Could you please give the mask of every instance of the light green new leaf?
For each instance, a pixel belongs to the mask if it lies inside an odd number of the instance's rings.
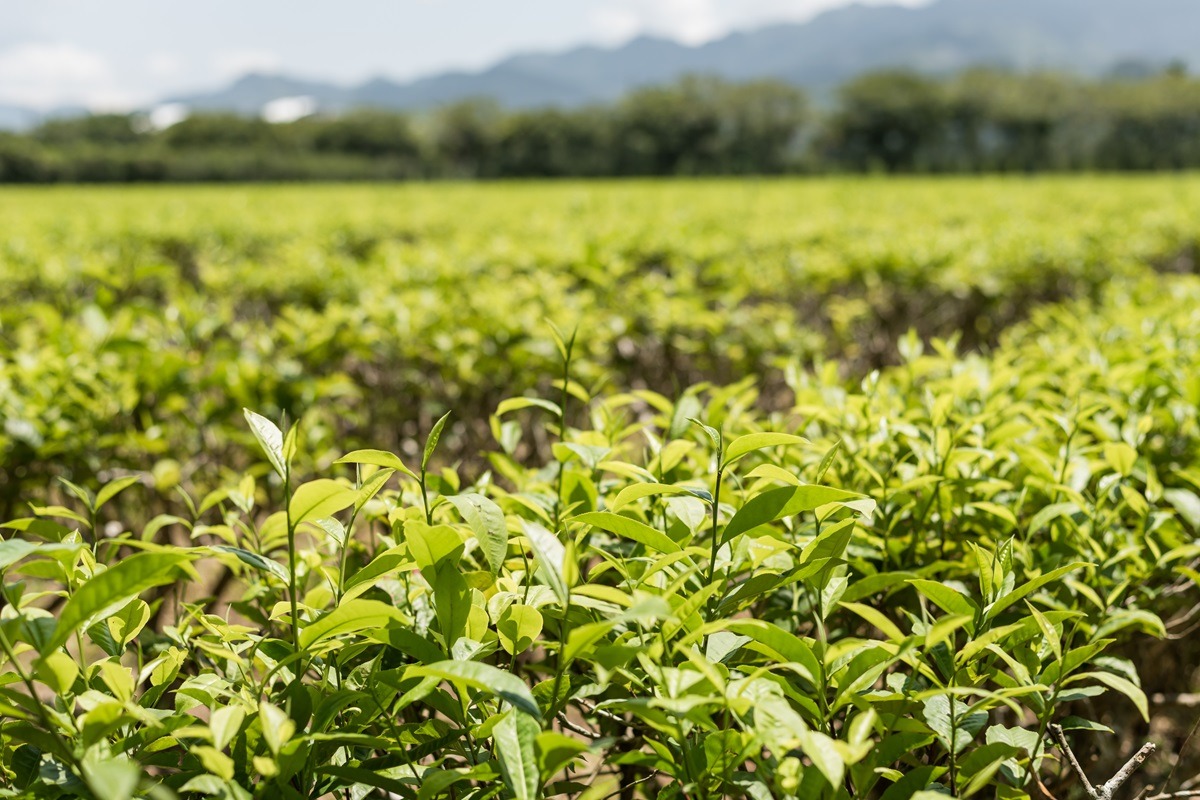
[[[0,571],[39,550],[39,545],[22,539],[13,539],[0,541]]]
[[[944,611],[950,614],[967,616],[973,618],[978,612],[978,607],[972,600],[953,588],[942,583],[923,579],[914,579],[907,582]]]
[[[1123,477],[1129,476],[1132,472],[1137,459],[1137,452],[1134,448],[1123,442],[1110,442],[1103,445],[1104,458],[1117,474]]]
[[[393,454],[385,451],[372,449],[354,450],[333,462],[339,464],[345,463],[364,464],[394,469],[416,480],[420,480],[418,476],[403,463],[400,458]]]
[[[569,599],[569,591],[564,574],[565,548],[556,536],[540,524],[522,519],[521,523],[527,538],[530,542],[541,574],[560,602],[566,607]]]
[[[456,508],[472,529],[483,551],[492,574],[497,575],[502,567],[508,551],[508,530],[503,512],[497,504],[482,494],[473,493],[447,496],[446,500]]]
[[[287,470],[283,450],[283,435],[279,428],[268,419],[248,409],[243,409],[246,420],[272,466],[281,478],[285,477]]]
[[[448,418],[452,412],[448,411],[435,423],[428,435],[424,449],[421,464],[421,469],[425,470],[436,448]]]
[[[209,549],[234,555],[243,562],[255,568],[273,575],[280,579],[285,585],[289,578],[286,568],[273,560],[241,548],[225,545],[214,545]]]
[[[1147,697],[1142,689],[1129,680],[1113,673],[1101,671],[1095,671],[1077,674],[1066,680],[1067,684],[1095,681],[1105,685],[1119,692],[1132,701],[1138,710],[1144,721],[1149,722],[1148,705]]]
[[[590,512],[574,516],[571,520],[594,526],[644,545],[651,549],[664,554],[679,552],[681,549],[679,545],[660,531],[634,519],[609,512]]]
[[[501,771],[505,784],[518,800],[536,800],[540,786],[540,778],[536,755],[536,741],[541,727],[533,717],[512,710],[505,713],[505,717],[493,728],[493,739],[495,743]]]
[[[319,641],[332,636],[364,630],[384,627],[390,622],[406,623],[405,617],[397,608],[382,602],[373,600],[353,599],[342,604],[302,628],[300,635],[300,647],[309,647]]]
[[[990,606],[985,609],[984,619],[989,620],[1014,603],[1072,571],[1091,565],[1086,562],[1075,562],[1051,571],[1028,582],[1001,597]]]
[[[518,654],[528,649],[541,633],[544,622],[541,613],[531,606],[514,603],[502,613],[496,625],[497,634],[501,644],[509,654]]]
[[[44,654],[60,647],[78,630],[88,627],[119,608],[130,600],[149,588],[174,582],[177,578],[176,568],[193,560],[195,555],[184,552],[144,552],[130,556],[87,581],[74,593],[63,607],[53,635],[42,650]]]
[[[722,543],[727,542],[734,537],[762,525],[800,513],[812,511],[830,504],[859,504],[870,499],[863,495],[830,487],[811,485],[784,487],[768,490],[753,497],[735,514],[726,527],[722,535]],[[856,506],[854,510],[865,517],[869,515]]]
[[[556,416],[561,416],[561,408],[553,402],[538,398],[526,397],[507,398],[499,404],[494,415],[498,417],[514,411],[532,407],[536,407],[548,411]]]
[[[609,509],[614,512],[618,511],[626,505],[634,501],[645,497],[661,495],[676,495],[687,494],[688,490],[683,487],[657,483],[635,483],[621,489],[609,504]]]
[[[140,482],[140,477],[136,476],[128,476],[113,481],[107,484],[97,492],[95,509],[99,509],[125,489]]]
[[[239,704],[234,704],[216,709],[210,716],[209,726],[213,736],[213,746],[218,750],[223,750],[233,739],[239,731],[245,716],[245,708]]]
[[[733,440],[729,445],[725,455],[727,465],[754,451],[775,446],[787,446],[810,443],[802,437],[784,433],[770,432],[762,432],[743,435]]]
[[[323,517],[327,517],[352,505],[357,497],[357,491],[335,481],[327,479],[317,479],[297,487],[293,494],[289,507],[290,519],[293,525]]]
[[[90,760],[84,763],[84,778],[97,800],[133,800],[142,775],[142,770],[137,764],[126,758],[111,758],[102,760]]]
[[[540,709],[528,686],[513,674],[481,662],[447,660],[432,664],[410,667],[405,674],[409,677],[433,677],[468,686],[472,688],[498,696],[526,714],[541,719]]]

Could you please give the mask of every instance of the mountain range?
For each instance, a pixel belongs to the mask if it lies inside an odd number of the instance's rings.
[[[859,73],[885,67],[904,67],[939,76],[980,65],[1017,70],[1056,69],[1095,77],[1123,67],[1160,67],[1172,61],[1200,67],[1200,0],[938,0],[923,6],[851,5],[829,10],[805,22],[776,24],[741,32],[695,46],[643,35],[617,47],[582,46],[560,52],[514,55],[478,72],[451,71],[401,83],[382,76],[352,87],[279,75],[249,74],[218,90],[164,98],[193,110],[225,110],[254,115],[275,99],[303,96],[312,99],[318,110],[336,112],[351,108],[424,109],[470,98],[488,97],[505,107],[575,106],[613,100],[637,87],[667,82],[689,73],[702,73],[739,81],[770,77],[804,87],[819,97]],[[29,112],[0,106],[0,126]]]

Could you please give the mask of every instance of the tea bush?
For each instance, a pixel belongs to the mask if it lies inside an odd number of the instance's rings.
[[[180,490],[168,511],[135,526],[108,511],[154,492],[141,473],[86,485],[61,480],[63,500],[8,523],[0,549],[3,583],[0,761],[8,796],[292,798],[392,796],[408,798],[884,798],[1083,796],[1056,740],[1060,730],[1098,786],[1149,736],[1165,748],[1109,797],[1151,785],[1173,791],[1191,776],[1185,729],[1158,727],[1154,693],[1192,690],[1198,650],[1184,635],[1196,614],[1199,557],[1200,280],[1177,277],[1117,280],[1091,297],[1037,309],[985,354],[960,354],[950,341],[903,337],[897,364],[848,384],[833,361],[787,370],[791,403],[764,411],[754,377],[667,393],[604,383],[583,338],[555,335],[543,391],[504,398],[488,412],[484,469],[441,457],[454,415],[431,421],[415,450],[349,449],[331,456],[323,417],[283,426],[248,410],[241,424],[258,451],[249,468],[205,495]],[[264,368],[284,387],[313,378]]]
[[[241,422],[241,407],[252,407],[272,418],[305,416],[305,469],[355,447],[409,448],[450,407],[456,411],[443,447],[470,460],[488,440],[486,418],[505,396],[546,389],[556,367],[542,319],[587,326],[577,346],[580,380],[673,395],[701,380],[727,384],[755,374],[767,409],[787,408],[786,367],[820,357],[839,358],[850,376],[896,362],[895,341],[913,326],[922,337],[959,335],[962,348],[987,344],[1039,303],[1097,295],[1112,278],[1143,274],[1152,264],[1187,270],[1195,263],[1200,182],[1190,176],[1149,178],[991,179],[885,182],[864,180],[366,187],[6,190],[0,193],[0,273],[6,299],[0,310],[0,518],[17,515],[26,500],[62,501],[46,491],[57,476],[91,484],[154,467],[166,492],[177,482],[207,490],[246,469],[251,443]]]

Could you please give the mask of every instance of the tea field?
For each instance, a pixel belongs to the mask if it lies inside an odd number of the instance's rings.
[[[687,798],[1134,798],[1200,791],[1200,362],[1200,177],[860,179],[403,185],[0,189],[0,573],[0,796],[45,798]]]

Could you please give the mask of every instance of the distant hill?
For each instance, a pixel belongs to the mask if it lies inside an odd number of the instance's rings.
[[[885,67],[906,67],[933,74],[948,74],[970,66],[985,65],[1023,70],[1051,68],[1093,76],[1147,65],[1158,67],[1174,60],[1200,67],[1200,0],[939,0],[921,7],[851,5],[826,12],[806,22],[769,25],[693,47],[656,37],[640,37],[615,48],[587,46],[554,53],[516,55],[478,72],[447,72],[403,83],[380,77],[352,87],[282,76],[248,75],[219,91],[167,98],[195,109],[259,113],[265,104],[283,97],[310,96],[320,110],[337,111],[363,106],[393,109],[423,109],[475,97],[487,97],[506,107],[573,106],[612,100],[637,87],[671,81],[686,73],[705,73],[736,80],[775,78],[808,88],[819,95],[862,72]],[[0,119],[18,116],[15,110],[0,110]]]

